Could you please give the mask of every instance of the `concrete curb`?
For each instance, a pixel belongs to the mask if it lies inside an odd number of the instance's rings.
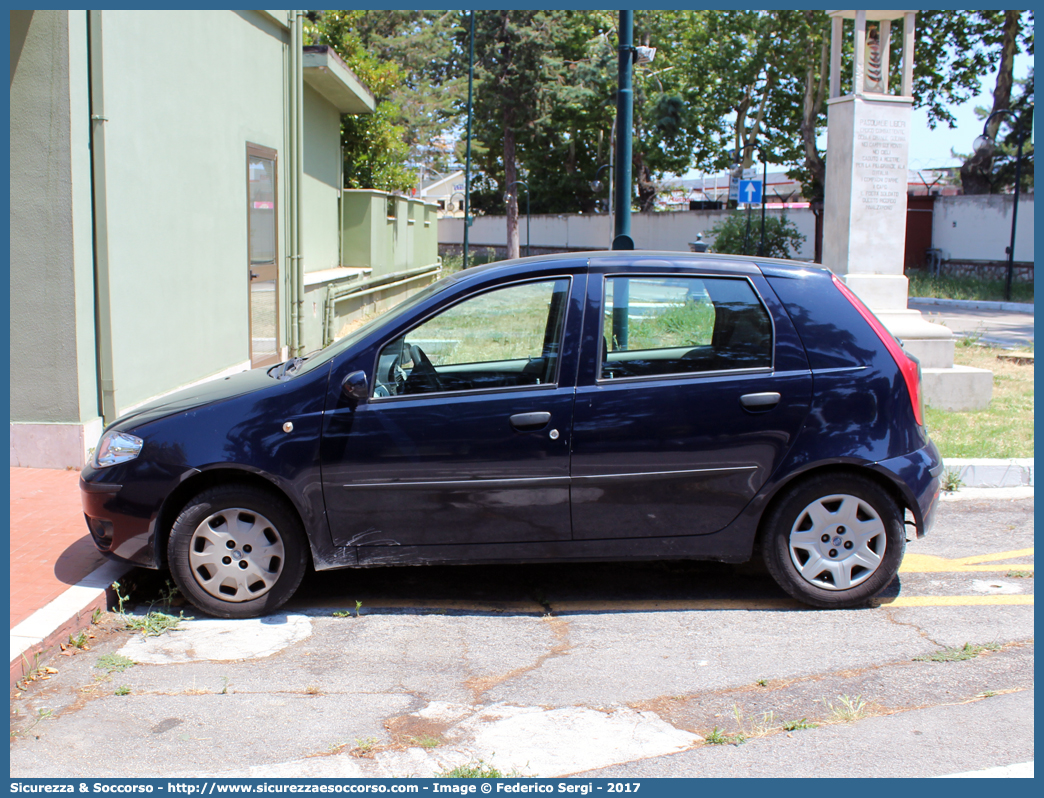
[[[12,688],[23,678],[36,669],[38,661],[46,657],[49,651],[77,632],[90,626],[94,609],[106,610],[110,602],[110,585],[131,570],[131,566],[113,561],[105,563],[78,583],[10,630],[10,684]]]
[[[1034,458],[990,459],[972,459],[948,458],[944,460],[946,470],[955,471],[965,487],[986,488],[1006,488],[1027,486],[1034,487]]]
[[[1034,304],[996,301],[960,300],[926,297],[909,297],[909,302],[913,302],[934,305],[946,306],[955,308],[972,309],[993,310],[1034,315]]]

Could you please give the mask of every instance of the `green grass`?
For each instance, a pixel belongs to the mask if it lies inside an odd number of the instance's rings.
[[[783,724],[782,729],[785,731],[804,730],[817,728],[819,724],[808,722],[806,718],[801,718],[803,719],[787,721]]]
[[[502,778],[506,776],[500,770],[493,766],[484,762],[482,759],[476,762],[472,762],[458,766],[450,770],[437,774],[438,777],[451,778]],[[516,774],[508,774],[509,778]]]
[[[981,278],[941,275],[937,277],[921,271],[909,270],[906,275],[909,280],[909,297],[931,297],[936,298],[993,301],[1004,301],[1005,279],[989,280]],[[1013,282],[1011,301],[1017,302],[1032,303],[1034,294],[1032,283]]]
[[[837,722],[851,722],[865,717],[870,713],[867,701],[860,696],[851,697],[847,695],[836,696],[839,703],[825,702],[833,720]]]
[[[498,361],[539,357],[542,351],[553,285],[552,281],[515,286],[481,295],[449,309],[407,334],[407,343],[417,343],[436,367],[453,364]]]
[[[411,744],[427,749],[432,749],[442,745],[443,742],[440,738],[429,735],[423,735],[419,737],[415,737],[410,739]]]
[[[705,738],[704,743],[710,745],[721,745],[730,744],[739,745],[746,741],[745,737],[742,733],[728,734],[716,727],[714,728]]]
[[[711,344],[715,317],[715,307],[709,302],[687,301],[683,304],[670,305],[647,317],[631,319],[628,324],[628,350],[643,350],[660,348],[701,346]],[[604,328],[607,332],[613,330],[611,312],[606,314]]]
[[[925,412],[928,431],[944,458],[999,458],[1032,457],[1034,444],[1034,370],[1031,364],[1021,365],[996,357],[1003,350],[978,346],[957,346],[955,350],[955,364],[990,369],[994,376],[993,396],[987,409],[972,411],[945,411],[927,406]]]
[[[119,654],[110,653],[100,656],[94,667],[98,669],[106,671],[107,673],[122,672],[136,664],[132,659]]]
[[[144,636],[159,636],[168,631],[176,629],[182,620],[190,620],[194,618],[185,616],[181,611],[177,617],[157,611],[151,611],[143,616],[137,616],[127,615],[123,616],[127,629],[140,633]]]
[[[963,646],[948,647],[927,655],[922,655],[914,658],[914,661],[925,662],[950,662],[970,660],[978,657],[987,652],[999,650],[1000,646],[994,643],[989,643],[981,645],[967,643]]]
[[[496,254],[496,250],[489,247],[481,247],[477,248],[469,248],[468,267],[470,268],[499,260]],[[443,276],[447,276],[456,272],[462,270],[463,259],[462,255],[448,255],[442,258]]]

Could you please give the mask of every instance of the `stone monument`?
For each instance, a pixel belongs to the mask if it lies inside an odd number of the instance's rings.
[[[832,23],[827,168],[825,181],[823,263],[837,273],[921,363],[926,404],[950,411],[986,408],[992,393],[992,372],[953,365],[954,337],[948,328],[925,321],[919,311],[908,309],[908,281],[904,274],[909,142],[912,102],[915,11],[864,11],[828,10]],[[899,95],[890,93],[889,52],[892,20],[903,19],[902,75]],[[855,20],[851,93],[841,95],[841,61],[845,19]]]

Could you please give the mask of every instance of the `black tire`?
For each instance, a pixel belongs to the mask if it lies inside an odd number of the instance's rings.
[[[763,527],[762,554],[765,564],[775,581],[792,597],[813,607],[829,609],[865,606],[871,599],[887,587],[896,576],[904,553],[906,540],[903,511],[892,496],[874,481],[854,474],[815,476],[790,489],[770,512]]]
[[[250,618],[274,612],[290,598],[299,586],[307,565],[308,549],[303,528],[295,512],[278,496],[256,487],[228,484],[204,490],[187,503],[173,524],[167,546],[169,568],[178,587],[190,602],[204,613],[221,618]]]

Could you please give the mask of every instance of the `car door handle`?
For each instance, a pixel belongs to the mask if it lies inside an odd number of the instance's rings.
[[[544,411],[515,414],[509,417],[509,421],[512,427],[519,431],[535,431],[541,429],[547,425],[551,419],[551,413]]]
[[[779,403],[781,396],[779,392],[764,392],[743,395],[740,399],[742,405],[746,408],[752,410],[768,410],[774,407]]]

